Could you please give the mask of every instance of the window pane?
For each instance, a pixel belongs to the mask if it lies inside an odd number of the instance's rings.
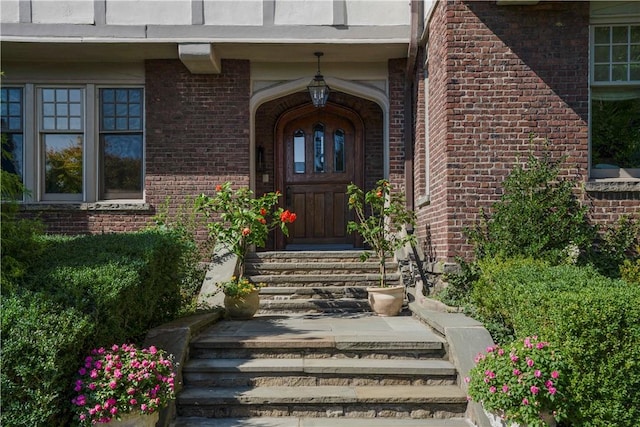
[[[299,130],[294,133],[294,173],[305,173],[305,133],[301,130]]]
[[[43,115],[46,116],[51,116],[51,117],[55,116],[55,104],[53,103],[44,103],[43,106]]]
[[[104,135],[102,147],[103,175],[102,187],[109,198],[117,197],[117,193],[127,193],[125,197],[130,197],[130,193],[138,193],[142,196],[142,154],[143,148],[142,135],[137,134],[131,135],[119,134],[117,135]]]
[[[594,80],[597,81],[609,81],[609,65],[595,65],[594,70]]]
[[[628,27],[626,26],[615,26],[614,28],[613,26],[612,41],[614,43],[628,43]]]
[[[56,115],[61,116],[67,116],[68,114],[68,105],[66,104],[57,104],[56,107]]]
[[[43,129],[47,130],[51,130],[55,129],[55,119],[52,117],[45,117],[43,121]]]
[[[69,129],[72,130],[81,130],[82,128],[82,123],[81,119],[77,118],[70,118],[69,121]]]
[[[65,89],[56,89],[55,94],[55,101],[58,102],[67,102],[68,100],[68,91]]]
[[[46,102],[54,102],[55,100],[55,91],[52,89],[43,89],[42,92],[43,101]]]
[[[596,27],[595,30],[595,43],[598,44],[608,44],[610,43],[610,39],[609,34],[610,28],[608,27]]]
[[[336,130],[334,134],[334,172],[345,172],[345,151],[344,132],[341,130]]]
[[[628,78],[627,74],[628,70],[628,66],[626,64],[622,65],[621,64],[617,64],[612,66],[612,81],[626,81]]]
[[[324,125],[319,124],[314,127],[314,172],[325,172],[324,157]]]
[[[631,80],[640,81],[640,64],[632,64],[630,67],[630,78]]]
[[[101,109],[102,121],[101,119],[102,130],[120,130],[124,131],[131,130],[142,130],[142,89],[101,89]],[[132,117],[139,120],[130,120]],[[132,129],[131,125],[137,126]],[[115,118],[117,120],[109,120]]]
[[[5,151],[7,155],[3,155],[1,161],[2,165],[2,169],[10,173],[19,175],[23,179],[23,134],[5,133],[2,135],[6,136],[6,141],[2,147]]]
[[[609,55],[610,51],[608,46],[596,46],[595,49],[594,59],[596,63],[606,63],[610,62],[610,58]]]
[[[1,128],[3,132],[21,132],[22,130],[23,107],[22,100],[22,88],[2,88],[1,91],[2,95],[1,96]]]
[[[627,45],[622,45],[624,46],[613,46],[612,51],[612,61],[615,62],[627,62],[628,60],[628,54]]]
[[[80,89],[70,89],[69,92],[69,101],[72,103],[80,103],[82,100],[82,90]]]
[[[608,168],[612,167],[627,168],[640,168],[640,93],[638,98],[629,100],[613,101],[596,100],[592,101],[592,168]]]
[[[632,26],[631,25],[630,36],[631,43],[640,43],[640,26]]]
[[[632,45],[630,48],[630,61],[635,62],[640,62],[640,44],[636,45]]]
[[[44,136],[45,178],[45,193],[82,194],[82,187],[83,141],[81,135],[73,134],[50,134]]]

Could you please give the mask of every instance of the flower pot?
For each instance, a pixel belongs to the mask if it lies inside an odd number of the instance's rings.
[[[260,302],[258,289],[257,289],[242,297],[225,295],[224,304],[226,311],[228,317],[234,320],[246,320],[252,318],[258,310]]]
[[[121,420],[113,419],[108,423],[98,423],[110,427],[155,427],[155,426],[159,419],[159,413],[157,412],[150,414],[142,414],[138,412],[131,413],[120,415]]]
[[[367,287],[369,304],[373,312],[381,316],[395,316],[401,311],[404,300],[404,286],[400,285],[399,286],[381,287]]]
[[[527,424],[522,425],[518,423],[505,421],[500,415],[488,411],[483,409],[492,427],[527,427]],[[543,412],[540,416],[545,422],[549,427],[556,427],[557,423],[554,417],[550,413]]]

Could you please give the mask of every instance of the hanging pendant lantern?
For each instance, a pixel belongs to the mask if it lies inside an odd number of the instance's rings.
[[[320,58],[324,54],[321,52],[315,52],[314,55],[317,56],[318,66],[317,73],[314,78],[307,87],[309,91],[313,105],[316,107],[321,108],[325,106],[329,97],[330,89],[326,83],[320,71]]]

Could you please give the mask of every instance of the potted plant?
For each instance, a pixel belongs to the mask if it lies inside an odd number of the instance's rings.
[[[378,181],[375,188],[365,192],[356,185],[352,183],[347,186],[348,204],[350,209],[355,212],[356,220],[348,222],[347,228],[349,232],[357,232],[368,245],[378,259],[379,265],[379,288],[371,287],[367,289],[369,296],[369,302],[373,311],[381,315],[395,315],[400,312],[404,298],[404,286],[398,286],[388,287],[386,281],[386,259],[393,252],[414,241],[415,237],[405,232],[405,227],[409,225],[413,227],[416,221],[414,212],[407,209],[403,193],[394,192],[392,187],[388,181],[383,179]],[[365,262],[373,253],[369,251],[364,251],[360,258]]]
[[[250,281],[245,277],[238,278],[234,276],[228,281],[218,285],[222,290],[224,294],[224,305],[228,316],[232,319],[240,320],[249,319],[254,316],[259,308],[259,288],[265,285],[262,283],[254,283]]]
[[[207,223],[209,234],[217,243],[225,247],[237,257],[236,275],[226,282],[217,285],[225,294],[225,307],[230,316],[239,311],[243,311],[239,318],[248,318],[246,314],[252,310],[253,305],[259,304],[258,292],[260,285],[251,283],[244,275],[246,254],[253,247],[264,247],[270,232],[278,227],[288,237],[288,225],[296,221],[296,214],[277,206],[278,200],[281,196],[279,191],[267,193],[260,197],[255,197],[252,191],[247,188],[232,189],[230,181],[223,184],[216,186],[216,193],[212,197],[202,194],[196,199],[196,210],[203,213],[208,217],[217,216],[216,220]],[[257,305],[250,317],[257,311]],[[242,305],[248,306],[239,310]]]
[[[73,408],[80,425],[107,423],[114,426],[155,426],[159,416],[159,410],[165,407],[174,397],[174,372],[171,357],[167,357],[166,353],[153,347],[139,349],[133,344],[114,345],[109,349],[102,348],[94,349],[85,359],[74,385],[74,389],[77,394],[72,400]]]
[[[563,361],[560,352],[547,342],[541,341],[535,336],[519,340],[504,348],[498,345],[487,348],[487,352],[479,354],[476,358],[476,363],[465,380],[468,384],[468,391],[470,399],[481,403],[487,415],[495,426],[518,426],[537,427],[552,426],[566,417],[567,403],[565,392],[568,378],[566,365]]]

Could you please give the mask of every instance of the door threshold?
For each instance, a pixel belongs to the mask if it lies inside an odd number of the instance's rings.
[[[288,244],[285,249],[287,251],[337,251],[358,250],[351,244]]]

